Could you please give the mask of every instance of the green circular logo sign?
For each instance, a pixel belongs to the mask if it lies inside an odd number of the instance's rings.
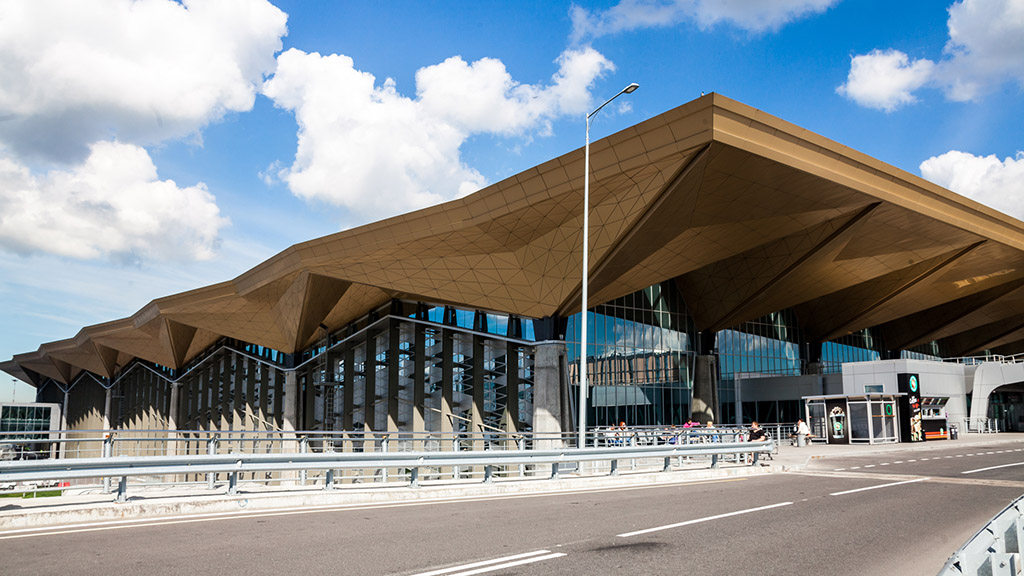
[[[893,414],[893,405],[890,403],[886,403],[884,406],[884,412],[885,416],[892,416]]]
[[[918,377],[915,375],[910,375],[909,380],[909,388],[911,392],[918,392]]]

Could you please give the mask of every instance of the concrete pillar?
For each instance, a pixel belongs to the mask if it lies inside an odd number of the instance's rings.
[[[60,430],[61,430],[59,437],[62,440],[59,444],[59,458],[63,459],[66,454],[66,442],[62,441],[66,438],[67,424],[67,416],[69,404],[69,389],[63,389],[63,404],[61,412]]]
[[[295,435],[287,433],[296,431],[296,426],[298,404],[301,400],[298,390],[298,373],[294,370],[283,371],[284,381],[284,398],[280,399],[275,393],[275,405],[282,402],[281,429],[286,432],[282,437],[282,452],[299,453],[300,445]],[[283,485],[292,485],[299,476],[299,471],[286,471],[280,473]]]
[[[702,423],[709,421],[715,421],[715,414],[718,403],[718,383],[717,356],[712,354],[700,355],[696,356],[693,384],[692,418],[697,422]]]
[[[103,415],[103,430],[110,430],[111,426],[110,421],[110,417],[112,394],[112,388],[106,388],[105,391],[104,412]]]
[[[533,393],[533,431],[535,435],[560,435],[563,431],[561,424],[564,409],[561,399],[561,365],[560,360],[565,354],[565,346],[563,342],[550,341],[538,343],[535,348],[534,380]],[[535,442],[534,446],[538,449],[553,449],[561,447],[561,441],[548,440]]]
[[[168,439],[166,452],[168,456],[173,456],[177,455],[177,440],[176,442],[177,432],[178,408],[180,389],[180,385],[176,383],[170,383],[170,398],[167,413],[167,419]]]
[[[282,427],[283,431],[296,431],[296,426],[298,402],[300,401],[298,389],[297,371],[291,370],[283,372],[284,376],[284,393],[283,404]]]

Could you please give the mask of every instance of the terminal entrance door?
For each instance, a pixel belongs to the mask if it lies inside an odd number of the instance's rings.
[[[989,417],[998,421],[1000,431],[1024,432],[1024,384],[1014,384],[1002,387],[992,393],[989,399]]]

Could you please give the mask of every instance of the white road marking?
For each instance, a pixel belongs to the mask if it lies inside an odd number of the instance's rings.
[[[637,531],[625,533],[617,535],[619,537],[629,537],[659,531],[691,525],[733,516],[756,512],[790,505],[794,502],[784,502],[775,504],[727,513],[687,521],[663,526],[655,527]]]
[[[914,459],[909,459],[911,460],[907,460],[908,464],[910,462],[915,462],[918,460]]]
[[[520,554],[473,563],[442,569],[417,574],[413,576],[438,576],[442,575],[459,576],[467,576],[549,559],[565,556],[565,553],[552,553],[548,550],[539,550],[532,552]],[[478,568],[476,571],[471,569]]]
[[[842,471],[846,469],[844,468],[836,468],[838,469],[834,469],[834,471]]]
[[[955,455],[956,458],[959,458],[964,456],[961,454]]]
[[[859,466],[853,466],[855,467],[851,467],[851,470],[859,469],[861,467]]]
[[[873,464],[871,465],[865,465],[864,468],[871,468],[876,466]]]
[[[890,465],[890,464],[886,462],[887,463],[881,463],[880,466],[886,466]]]
[[[1013,463],[994,466],[973,470],[961,472],[961,474],[969,474],[991,470],[1003,468],[1019,466],[1024,465],[1024,462],[1020,462],[1016,463]]]
[[[892,483],[872,486],[850,490],[833,493],[829,494],[832,496],[836,496],[871,490],[882,488],[895,486],[928,480],[931,478],[919,478],[911,480]]]

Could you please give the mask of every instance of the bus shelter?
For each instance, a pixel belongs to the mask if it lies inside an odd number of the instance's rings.
[[[900,442],[899,399],[904,393],[892,394],[842,395],[804,396],[805,415],[815,441],[825,441],[830,444],[845,444],[856,443],[875,444]]]

